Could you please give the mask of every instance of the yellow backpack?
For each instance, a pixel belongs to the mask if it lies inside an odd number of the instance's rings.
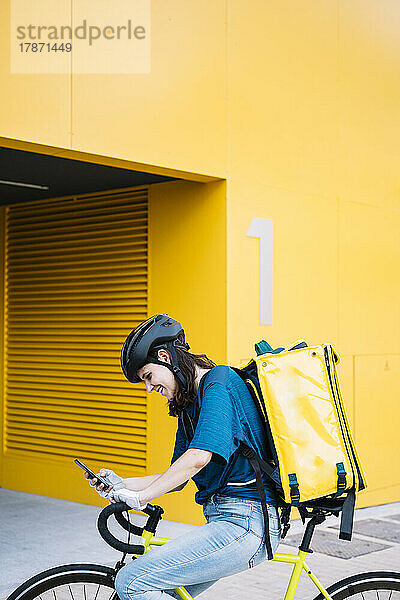
[[[283,510],[284,536],[288,528],[291,507],[297,507],[303,519],[308,515],[307,508],[321,506],[335,514],[342,512],[339,538],[351,540],[355,499],[355,493],[367,486],[347,417],[339,386],[336,366],[339,362],[339,357],[330,344],[309,347],[302,339],[288,348],[273,349],[267,342],[262,341],[255,345],[257,356],[235,369],[245,382],[257,406],[265,427],[268,450],[267,460],[263,460],[250,447],[244,447],[240,450],[250,461],[256,473],[259,492],[264,505],[265,497],[260,472],[266,472],[275,483]],[[269,559],[272,554],[266,539]]]

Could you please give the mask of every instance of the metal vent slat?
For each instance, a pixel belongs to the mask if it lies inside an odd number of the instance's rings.
[[[122,420],[125,424],[126,420],[125,412],[129,412],[132,417],[132,422],[130,421],[132,427],[135,420],[139,422],[142,429],[146,424],[144,414],[140,412],[141,406],[136,407],[140,410],[135,410],[135,406],[127,406],[125,411],[123,407],[119,406],[120,410],[115,410],[111,407],[105,404],[104,407],[100,406],[82,406],[77,404],[74,406],[69,405],[68,419],[77,420],[87,420],[91,418],[94,420],[107,417],[107,423]],[[11,399],[9,403],[10,411],[15,413],[42,416],[48,417],[50,412],[53,418],[65,418],[65,408],[60,404],[47,405],[39,401],[37,404],[29,403],[29,398],[25,404],[21,405],[20,398],[15,400]]]
[[[10,454],[50,457],[66,461],[76,457],[112,465],[136,468],[139,475],[143,473],[146,465],[147,410],[145,389],[131,386],[124,378],[119,367],[119,356],[122,343],[131,329],[147,317],[148,264],[147,260],[148,210],[148,188],[141,187],[132,190],[86,195],[18,204],[6,208],[6,356],[5,372],[6,386],[5,451]]]
[[[104,252],[108,249],[116,251],[127,249],[131,251],[142,250],[144,236],[143,239],[138,239],[138,236],[121,235],[120,237],[115,236],[109,239],[103,238],[103,242],[100,246],[100,240],[97,240],[98,244],[94,248],[92,253]],[[55,240],[52,244],[48,244],[46,249],[42,250],[42,244],[38,243],[26,244],[24,249],[19,248],[17,243],[13,249],[15,255],[15,259],[20,259],[26,256],[26,249],[33,256],[45,256],[50,249],[55,254],[63,256],[68,254],[65,249],[65,245],[63,244],[63,240]],[[69,244],[69,253],[76,253],[82,247],[82,242],[78,241],[71,241]],[[90,254],[89,249],[85,249],[85,254]]]
[[[15,426],[23,426],[28,415],[32,428],[37,428],[43,425],[50,425],[54,422],[57,427],[59,426],[64,428],[69,427],[73,424],[76,430],[95,431],[97,436],[99,425],[103,432],[120,432],[131,436],[132,440],[138,437],[142,438],[146,436],[146,431],[140,420],[133,421],[130,426],[126,426],[126,421],[117,418],[111,419],[107,419],[107,423],[103,423],[102,418],[95,418],[91,415],[86,415],[85,420],[85,426],[80,428],[78,422],[82,420],[80,415],[68,415],[68,419],[63,415],[56,416],[50,411],[42,411],[40,415],[36,414],[35,412],[12,406],[9,409],[13,416],[15,422]]]

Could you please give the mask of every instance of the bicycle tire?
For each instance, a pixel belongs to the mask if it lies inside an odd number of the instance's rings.
[[[91,564],[68,564],[52,568],[32,577],[19,586],[6,600],[110,600],[114,595],[117,600],[114,585],[116,570],[107,566]],[[75,593],[71,587],[74,586]],[[58,593],[55,592],[58,587]]]
[[[396,572],[382,571],[377,572],[367,572],[354,575],[332,584],[327,590],[334,600],[343,600],[351,598],[353,600],[400,600],[400,573]],[[314,600],[326,600],[321,592]]]

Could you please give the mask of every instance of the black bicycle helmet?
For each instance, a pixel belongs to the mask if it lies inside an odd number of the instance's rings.
[[[185,335],[184,330],[181,324],[172,318],[165,314],[157,314],[142,323],[133,330],[128,336],[125,341],[121,351],[121,364],[122,370],[127,380],[133,383],[138,383],[142,381],[137,375],[137,371],[148,362],[162,365],[170,369],[177,378],[180,387],[183,392],[187,392],[187,382],[180,369],[178,363],[175,348],[180,348],[188,351],[190,347],[185,341]],[[170,353],[172,364],[161,361],[149,355],[150,352],[161,348],[166,348]]]

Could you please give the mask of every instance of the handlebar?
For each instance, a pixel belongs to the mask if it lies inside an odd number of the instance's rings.
[[[149,517],[146,523],[142,528],[130,523],[122,513],[131,509],[125,502],[117,502],[109,505],[100,512],[97,523],[98,529],[101,536],[110,546],[119,551],[129,554],[137,554],[142,555],[145,550],[144,545],[136,545],[123,542],[116,538],[110,531],[108,527],[108,519],[113,515],[119,524],[128,532],[138,536],[142,536],[144,530],[154,533],[164,511],[160,506],[148,504],[143,510]]]

